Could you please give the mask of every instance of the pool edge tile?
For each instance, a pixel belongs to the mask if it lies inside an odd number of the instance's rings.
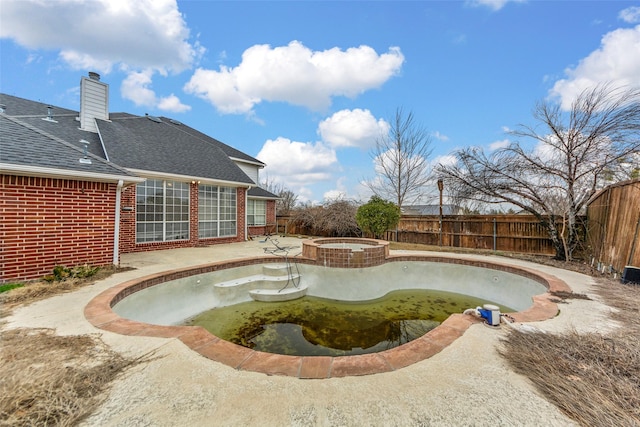
[[[249,371],[263,373],[269,375],[276,375],[296,377],[299,373],[302,360],[302,356],[292,356],[251,351],[253,352],[239,364],[238,369],[245,371]]]
[[[334,357],[329,356],[307,356],[302,358],[300,370],[298,377],[302,379],[322,379],[329,378]]]

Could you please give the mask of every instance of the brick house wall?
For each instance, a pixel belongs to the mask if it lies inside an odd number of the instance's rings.
[[[250,236],[268,235],[277,233],[276,206],[276,200],[266,200],[266,225],[262,226],[248,226],[248,231]]]
[[[0,212],[2,219],[0,238],[2,249],[0,255],[0,282],[38,278],[51,273],[56,265],[74,266],[86,264],[97,266],[110,265],[113,261],[113,250],[116,190],[116,184],[76,180],[0,175]]]
[[[245,241],[245,223],[246,217],[245,212],[246,188],[237,188],[236,192],[237,214],[237,235],[230,237],[198,239],[198,183],[190,183],[190,236],[188,240],[179,240],[163,242],[154,242],[136,243],[136,186],[130,186],[122,190],[121,201],[121,213],[119,243],[120,253],[128,253],[201,246]]]
[[[115,222],[116,184],[76,180],[0,175],[0,215],[2,222],[0,229],[0,283],[18,280],[35,279],[51,273],[56,264],[71,267],[81,265],[104,266],[113,264]],[[120,217],[119,254],[126,253],[240,242],[245,240],[246,202],[246,188],[237,188],[237,235],[231,237],[198,239],[198,183],[192,183],[190,189],[190,240],[136,244],[135,239],[136,218],[135,185],[122,188]],[[268,201],[267,220],[275,222],[275,201]]]

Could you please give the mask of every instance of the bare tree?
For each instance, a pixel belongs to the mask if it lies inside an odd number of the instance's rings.
[[[445,180],[463,189],[465,197],[487,203],[511,203],[536,216],[547,229],[554,245],[557,259],[571,260],[579,241],[578,215],[583,212],[589,199],[611,179],[630,173],[629,168],[637,168],[630,159],[635,159],[640,151],[640,89],[615,88],[606,83],[584,91],[575,99],[569,112],[563,112],[558,105],[547,102],[537,102],[533,115],[543,132],[535,127],[522,125],[510,134],[536,142],[535,148],[525,149],[518,141],[488,156],[479,148],[467,148],[456,153],[458,164],[451,166],[440,166],[437,171]]]
[[[359,237],[361,233],[360,229],[356,221],[356,213],[358,206],[356,202],[343,199],[338,199],[327,202],[323,206],[323,212],[318,221],[318,226],[324,235],[332,237],[344,237],[355,236]]]
[[[426,129],[417,123],[412,112],[406,114],[399,107],[391,121],[388,133],[380,136],[376,141],[376,146],[371,155],[374,161],[377,175],[373,180],[365,181],[365,185],[376,195],[384,199],[393,201],[400,207],[407,203],[412,203],[419,199],[424,193],[430,180],[429,165],[428,159],[432,152],[430,136]]]
[[[280,215],[285,216],[289,215],[296,205],[298,197],[294,192],[290,190],[285,186],[266,179],[262,184],[263,188],[279,197],[279,198],[276,202],[276,215]]]
[[[355,219],[358,205],[355,201],[340,199],[329,201],[322,205],[316,206],[309,205],[301,207],[295,210],[292,220],[295,223],[309,230],[314,234],[329,237],[338,237],[361,236],[361,231]]]

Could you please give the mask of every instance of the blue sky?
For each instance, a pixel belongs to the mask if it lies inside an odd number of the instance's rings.
[[[531,112],[536,101],[548,99],[567,107],[579,91],[603,81],[640,87],[640,1],[622,1],[362,1],[250,1],[94,0],[0,0],[0,88],[2,92],[67,108],[79,109],[79,77],[96,70],[110,86],[110,111],[169,116],[190,125],[267,163],[260,178],[287,186],[304,202],[321,202],[327,198],[346,197],[366,201],[371,194],[361,183],[376,178],[371,151],[380,132],[385,130],[397,107],[413,113],[416,120],[431,133],[433,152],[430,163],[450,162],[453,150],[476,145],[489,151],[509,141],[508,129],[532,122]]]

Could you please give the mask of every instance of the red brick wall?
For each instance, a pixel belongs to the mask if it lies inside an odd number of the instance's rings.
[[[275,225],[277,221],[276,220],[276,201],[274,200],[268,200],[266,203],[266,221],[267,225]]]
[[[0,212],[2,220],[0,230],[0,282],[38,278],[50,273],[56,265],[74,266],[86,264],[97,266],[110,265],[113,261],[113,244],[115,213],[116,184],[58,179],[0,175]],[[233,237],[198,239],[198,186],[195,182],[190,189],[190,239],[185,241],[160,242],[135,244],[135,185],[122,189],[119,239],[120,253],[126,253],[237,242],[245,240],[245,224],[246,188],[237,188],[237,235]],[[275,202],[269,201],[267,217],[275,219]]]
[[[2,222],[0,229],[0,239],[2,246],[0,254],[0,282],[37,278],[50,273],[56,265],[74,266],[86,264],[98,266],[111,264],[113,259],[113,246],[115,211],[116,184],[58,179],[0,175],[0,211]]]
[[[254,236],[276,234],[277,230],[276,217],[276,204],[275,200],[266,200],[266,225],[254,226],[248,226],[248,231],[250,236]]]
[[[183,240],[163,242],[154,242],[136,243],[135,238],[135,221],[136,215],[135,210],[136,206],[135,185],[123,189],[120,234],[120,253],[127,253],[200,246],[245,241],[245,201],[246,189],[242,188],[237,188],[237,235],[232,237],[199,239],[198,236],[198,184],[193,182],[190,186],[190,236],[189,240]]]

